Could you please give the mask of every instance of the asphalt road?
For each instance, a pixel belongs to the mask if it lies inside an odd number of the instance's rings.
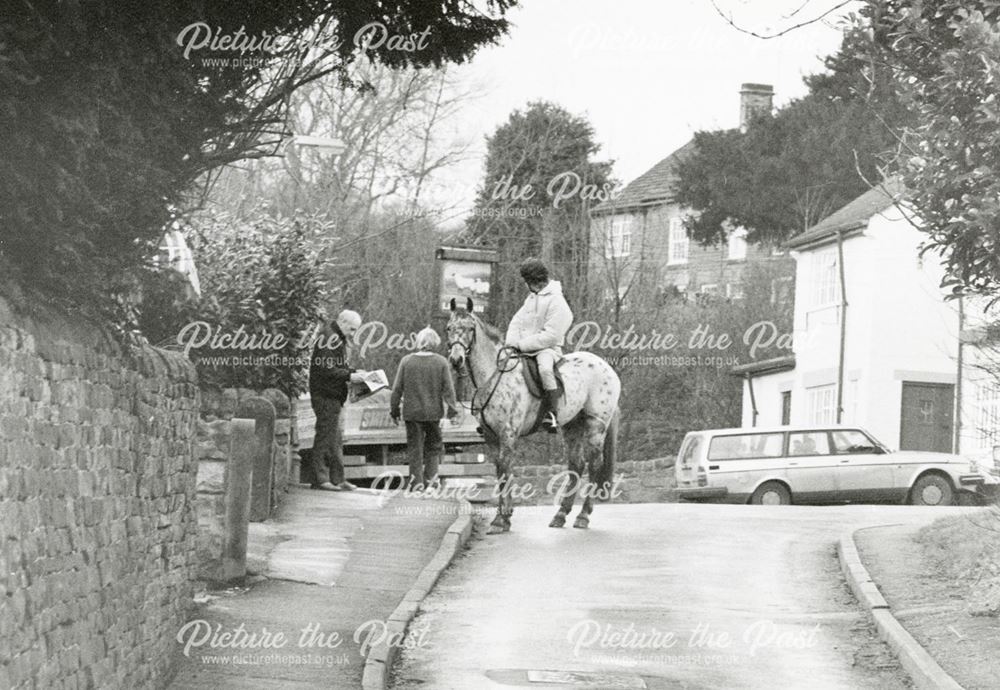
[[[908,687],[907,677],[877,636],[843,580],[836,557],[835,540],[845,529],[884,524],[925,523],[956,510],[899,506],[775,507],[680,504],[597,505],[589,530],[547,528],[552,508],[517,508],[512,533],[475,540],[469,552],[441,579],[412,626],[417,630],[395,670],[393,688],[536,688],[879,688],[883,690]]]

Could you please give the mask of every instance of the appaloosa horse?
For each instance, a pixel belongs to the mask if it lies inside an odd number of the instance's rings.
[[[490,535],[509,531],[512,512],[511,471],[513,449],[518,439],[534,431],[541,401],[530,393],[522,372],[524,365],[517,351],[505,347],[500,333],[473,314],[473,301],[468,298],[465,310],[457,308],[453,298],[447,330],[450,363],[458,370],[465,367],[475,389],[471,409],[479,418],[486,442],[497,449],[498,509],[489,531]],[[617,444],[621,382],[611,366],[597,355],[587,352],[574,352],[564,356],[559,366],[565,394],[560,407],[559,427],[564,439],[571,481],[561,497],[559,510],[550,522],[549,527],[563,527],[577,493],[583,493],[583,504],[574,522],[574,528],[588,527],[594,496],[610,497]],[[584,461],[587,465],[590,485],[583,478]]]

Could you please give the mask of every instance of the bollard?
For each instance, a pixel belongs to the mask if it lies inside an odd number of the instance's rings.
[[[256,522],[265,520],[270,516],[272,487],[274,472],[273,465],[276,413],[274,405],[269,401],[261,397],[252,397],[241,401],[233,418],[250,419],[255,421],[254,432],[255,442],[251,451],[253,472],[251,493],[250,520]]]
[[[253,450],[257,442],[254,431],[255,423],[252,419],[234,419],[232,421],[232,451],[226,470],[224,503],[225,507],[225,528],[222,558],[222,579],[226,581],[246,577],[246,561],[254,455]]]

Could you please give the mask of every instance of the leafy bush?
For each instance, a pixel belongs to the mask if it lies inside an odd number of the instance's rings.
[[[301,347],[301,335],[318,324],[326,286],[322,278],[324,263],[315,239],[328,231],[329,223],[318,217],[278,218],[259,208],[248,221],[239,221],[225,213],[200,217],[193,225],[192,249],[197,258],[204,298],[197,304],[176,300],[176,280],[169,269],[152,274],[146,282],[140,324],[146,337],[156,344],[176,349],[186,349],[198,368],[201,385],[221,387],[276,388],[293,397],[304,391],[310,347]],[[215,347],[211,338],[219,334],[245,333],[251,348]],[[281,335],[285,342],[279,347],[270,347],[263,337]],[[221,357],[240,358],[240,362],[222,362]]]

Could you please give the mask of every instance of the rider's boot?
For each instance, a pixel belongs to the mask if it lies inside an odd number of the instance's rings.
[[[546,389],[543,391],[548,409],[548,414],[542,424],[544,429],[550,433],[557,433],[558,429],[558,414],[560,402],[560,393],[558,389]]]

